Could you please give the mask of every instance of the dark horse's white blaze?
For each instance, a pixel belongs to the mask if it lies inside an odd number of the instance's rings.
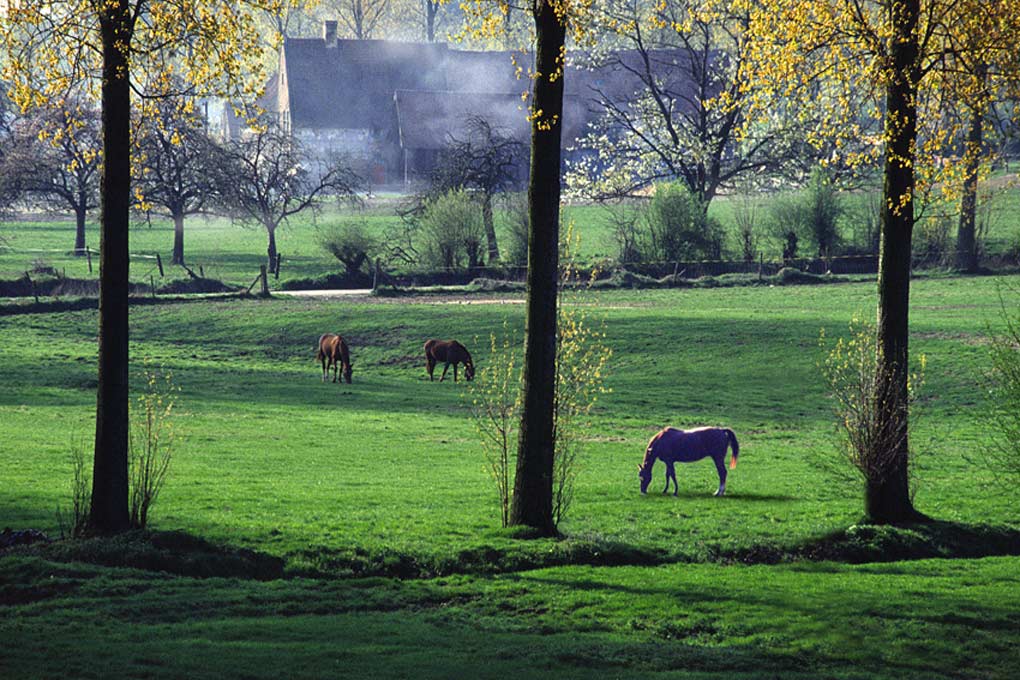
[[[638,466],[641,483],[641,493],[645,493],[652,477],[652,468],[656,460],[662,460],[666,467],[666,486],[662,493],[668,493],[670,479],[674,486],[674,497],[678,493],[678,488],[674,465],[678,462],[692,462],[708,457],[712,458],[716,466],[719,478],[719,487],[714,495],[721,496],[725,493],[727,472],[725,465],[725,458],[728,448],[732,445],[733,453],[730,465],[731,470],[736,467],[739,451],[739,444],[732,430],[727,428],[705,427],[684,431],[667,426],[651,439],[646,450],[642,464]]]

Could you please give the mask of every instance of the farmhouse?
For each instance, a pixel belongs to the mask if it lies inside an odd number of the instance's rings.
[[[525,141],[529,134],[524,93],[530,88],[526,78],[519,78],[513,52],[455,50],[442,43],[413,43],[384,40],[338,40],[335,21],[324,21],[320,38],[288,38],[281,47],[278,76],[268,86],[264,106],[277,114],[282,125],[318,154],[346,153],[375,185],[409,182],[426,174],[433,166],[439,150],[463,133],[466,120],[475,115]],[[645,87],[632,64],[636,55],[621,52],[603,66],[594,70],[573,67],[566,80],[563,146],[568,149],[602,110],[596,101],[607,97],[625,102]],[[678,68],[678,54],[657,53],[654,66],[672,77],[689,69]]]

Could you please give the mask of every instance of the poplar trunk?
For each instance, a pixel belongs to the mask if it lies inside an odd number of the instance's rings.
[[[556,369],[559,220],[563,78],[558,62],[565,46],[565,29],[547,0],[539,0],[534,9],[536,32],[536,76],[533,93],[532,111],[541,113],[532,120],[532,141],[529,186],[529,233],[526,316],[526,337],[523,376],[523,402],[513,499],[510,514],[510,525],[531,527],[546,535],[556,534],[552,511],[554,438],[554,397]]]
[[[130,118],[131,110],[127,47],[131,43],[132,24],[127,0],[110,0],[100,14],[103,64],[102,101],[102,128],[104,159],[101,181],[100,261],[97,412],[92,494],[89,522],[90,531],[101,534],[115,533],[129,529],[128,493],[128,411],[129,397],[128,374],[128,238],[130,195]]]
[[[881,425],[889,435],[887,441],[895,441],[890,462],[880,474],[874,474],[866,481],[865,508],[869,521],[877,523],[896,523],[915,520],[920,517],[913,507],[909,489],[908,396],[908,325],[912,230],[914,225],[914,145],[917,133],[916,93],[919,77],[917,28],[919,13],[919,0],[898,0],[890,6],[893,35],[890,46],[893,75],[886,89],[886,148],[878,280],[879,298],[877,331],[880,354],[878,407]]]

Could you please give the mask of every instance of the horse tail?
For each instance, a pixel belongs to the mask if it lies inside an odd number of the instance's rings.
[[[739,444],[734,432],[730,429],[724,429],[727,435],[733,451],[730,463],[730,469],[736,469],[739,453]]]

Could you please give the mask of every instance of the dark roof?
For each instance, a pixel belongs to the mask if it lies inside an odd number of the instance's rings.
[[[386,126],[389,121],[383,112],[391,110],[393,92],[398,89],[417,88],[445,88],[446,84],[441,65],[443,56],[447,51],[446,44],[423,44],[376,40],[338,40],[335,47],[329,47],[321,39],[287,39],[283,48],[292,126],[296,128],[341,128],[372,129]]]
[[[527,105],[519,94],[505,93],[397,90],[394,95],[401,146],[405,148],[430,149],[442,149],[453,139],[467,139],[467,125],[470,118],[480,117],[496,128],[522,142],[527,142],[530,136]],[[582,133],[588,117],[583,102],[571,95],[564,98],[564,124],[563,145],[569,145]]]

